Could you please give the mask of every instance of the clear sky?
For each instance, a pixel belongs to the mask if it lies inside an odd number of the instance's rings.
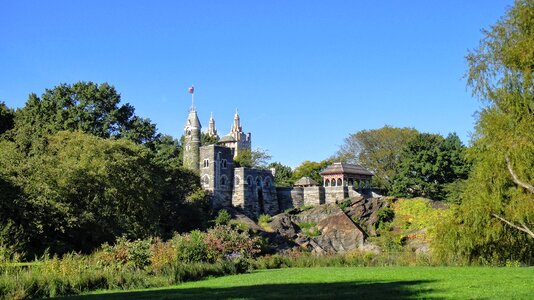
[[[275,161],[294,167],[304,160],[322,160],[335,153],[347,135],[365,129],[379,128],[387,124],[399,127],[413,127],[421,131],[444,134],[455,131],[466,144],[473,129],[474,113],[482,105],[472,98],[463,78],[466,68],[465,56],[468,50],[476,47],[482,36],[480,30],[494,24],[513,0],[381,1],[266,1],[197,1],[50,1],[0,0],[0,100],[12,107],[22,107],[31,91],[38,94],[61,83],[73,83],[78,81],[109,82],[122,94],[122,101],[132,103],[138,115],[151,119],[162,133],[180,137],[190,104],[189,85],[195,84],[195,102],[205,130],[212,111],[220,134],[229,133],[235,109],[239,108],[243,129],[252,133],[252,146],[267,149]]]

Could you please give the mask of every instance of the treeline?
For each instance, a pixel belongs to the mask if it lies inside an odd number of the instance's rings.
[[[15,111],[0,102],[0,247],[4,256],[15,252],[24,253],[29,259],[46,251],[57,254],[75,251],[89,252],[106,242],[110,243],[123,236],[129,239],[145,238],[150,236],[169,237],[175,232],[182,232],[204,227],[209,214],[209,202],[199,184],[198,176],[181,168],[181,149],[179,141],[158,133],[153,123],[136,115],[131,105],[120,103],[121,97],[113,87],[105,83],[100,85],[89,82],[79,82],[72,85],[63,84],[44,92],[40,97],[31,93],[24,107]]]

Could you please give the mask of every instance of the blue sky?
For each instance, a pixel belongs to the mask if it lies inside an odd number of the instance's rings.
[[[467,143],[474,124],[473,114],[483,105],[472,98],[463,78],[466,68],[465,56],[468,50],[476,47],[482,36],[480,30],[494,23],[514,1],[463,0],[437,1],[139,1],[0,1],[0,100],[12,107],[22,107],[31,91],[38,94],[59,84],[79,81],[108,82],[116,87],[124,101],[134,105],[137,114],[156,123],[160,132],[180,137],[190,103],[189,86],[194,83],[196,106],[205,129],[212,111],[220,134],[229,133],[235,109],[239,108],[243,129],[252,132],[253,147],[266,148],[275,160],[294,167],[304,160],[322,160],[335,153],[347,135],[365,129],[379,128],[387,124],[400,127],[413,127],[421,131],[444,134],[455,132]]]

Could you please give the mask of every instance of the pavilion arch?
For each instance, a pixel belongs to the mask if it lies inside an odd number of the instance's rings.
[[[341,178],[339,178],[338,177],[336,186],[342,186],[343,184],[343,183]]]
[[[330,186],[330,181],[331,180],[327,179],[325,181],[325,186],[328,186],[326,187]]]

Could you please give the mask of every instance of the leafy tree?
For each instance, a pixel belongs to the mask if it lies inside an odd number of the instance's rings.
[[[458,181],[466,179],[469,169],[469,165],[466,161],[464,152],[465,148],[456,134],[451,134],[446,138],[436,134],[421,133],[404,147],[400,153],[401,160],[397,168],[398,172],[393,178],[391,192],[393,195],[406,197],[415,197],[420,196],[440,200],[447,198],[447,191],[453,194],[454,188],[458,188],[457,184],[449,186],[448,191],[445,187]]]
[[[14,111],[6,106],[4,102],[0,102],[0,135],[1,135],[14,127]]]
[[[236,167],[258,168],[265,169],[267,166],[271,158],[267,151],[260,148],[253,150],[240,150],[237,155],[234,159],[234,163]]]
[[[268,165],[269,168],[274,168],[275,170],[275,183],[277,187],[287,187],[291,186],[294,182],[292,179],[292,172],[293,174],[291,167],[287,166],[284,165],[278,162],[274,162]]]
[[[152,147],[154,155],[152,159],[155,164],[163,168],[169,169],[176,169],[181,167],[182,165],[181,145],[180,141],[168,135],[159,135],[156,140],[152,142],[151,149]]]
[[[214,136],[209,135],[203,132],[201,132],[201,146],[203,146],[215,144],[218,142],[218,138]]]
[[[345,139],[343,144],[335,156],[334,160],[351,163],[359,164],[366,168],[374,173],[373,184],[386,192],[391,188],[392,178],[397,172],[397,167],[400,162],[400,153],[402,149],[406,144],[417,136],[417,130],[410,128],[396,128],[387,125],[379,129],[367,130],[363,130],[351,135]]]
[[[488,261],[502,262],[509,259],[532,263],[534,255],[534,189],[532,185],[534,181],[534,82],[533,78],[534,54],[534,1],[517,0],[501,19],[488,30],[483,31],[484,36],[478,48],[468,53],[468,85],[473,88],[473,94],[486,103],[486,107],[479,113],[473,144],[468,154],[473,160],[473,169],[466,183],[461,206],[457,207],[453,218],[442,224],[435,251],[441,257],[448,260],[461,259],[472,261]]]
[[[63,130],[80,131],[104,138],[125,138],[138,143],[147,143],[153,141],[156,136],[156,127],[148,119],[144,119],[135,115],[133,106],[129,104],[119,105],[121,98],[113,86],[104,83],[99,85],[91,82],[79,82],[72,85],[66,84],[61,84],[51,89],[46,89],[40,98],[35,94],[30,95],[24,107],[16,112],[14,138],[23,149],[28,150],[32,148],[42,148],[45,143],[43,137]]]
[[[320,184],[322,182],[322,178],[320,172],[325,168],[333,162],[330,160],[324,160],[320,162],[308,161],[303,162],[298,166],[297,166],[293,172],[292,181],[294,182],[303,177],[306,176],[311,178]]]

